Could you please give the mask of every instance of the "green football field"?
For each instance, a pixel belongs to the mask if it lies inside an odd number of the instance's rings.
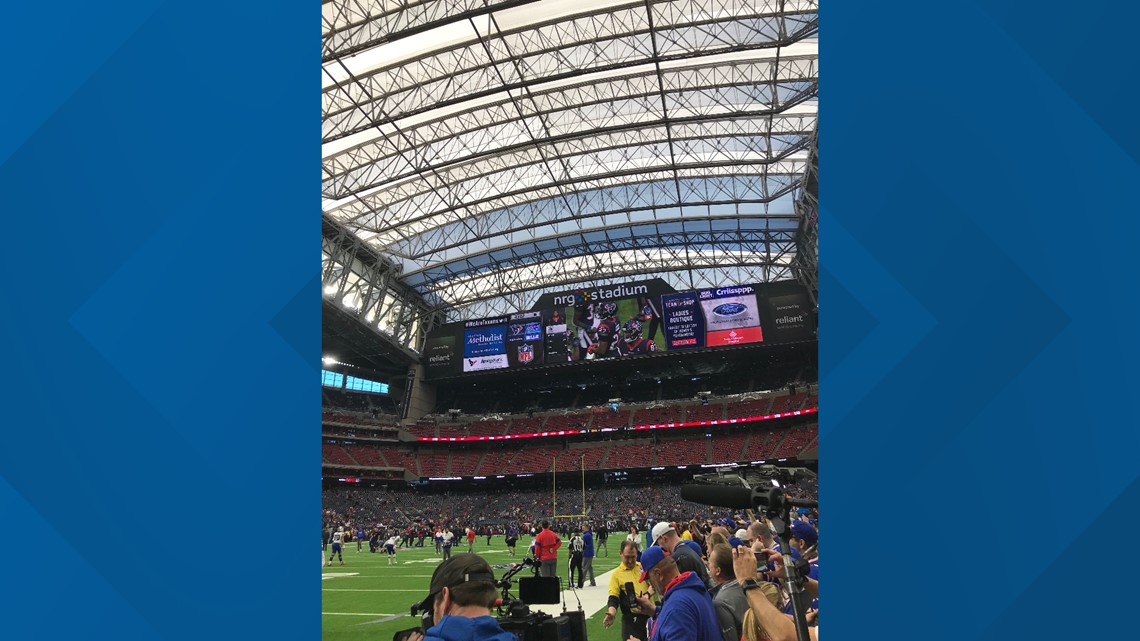
[[[332,567],[322,567],[322,638],[327,641],[389,641],[396,631],[416,626],[419,622],[408,613],[411,605],[427,596],[431,575],[441,560],[430,541],[425,541],[425,547],[398,550],[396,565],[388,565],[386,553],[369,553],[365,542],[363,552],[357,552],[355,543],[345,544],[344,566],[334,561]],[[597,557],[593,563],[598,587],[586,587],[577,593],[587,614],[587,638],[591,641],[620,641],[620,625],[616,624],[608,630],[602,627],[608,575],[603,580],[602,575],[616,567],[619,561],[615,548],[607,557]],[[507,552],[503,537],[493,537],[491,546],[486,546],[486,537],[477,537],[473,550],[494,566],[518,562],[530,545],[530,537],[521,537],[516,548],[518,556],[512,558]],[[532,606],[533,609],[557,616],[563,610],[561,604]],[[578,605],[572,593],[566,591],[567,609],[576,610]],[[560,552],[559,573],[565,575],[566,556],[564,548]],[[452,548],[454,553],[467,552],[465,542]],[[528,569],[515,575],[515,579],[532,574]],[[496,578],[501,576],[508,570],[495,567]],[[516,582],[511,591],[513,597],[518,597]]]

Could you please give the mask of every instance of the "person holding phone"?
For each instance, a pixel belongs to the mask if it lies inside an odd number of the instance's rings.
[[[648,594],[649,585],[641,580],[642,569],[638,561],[638,547],[635,541],[626,540],[621,542],[620,553],[621,563],[611,575],[608,593],[607,612],[603,620],[603,626],[608,629],[614,623],[618,608],[622,611],[621,624],[621,641],[627,641],[631,636],[644,641],[648,641],[647,623],[648,617],[637,610],[636,596]]]

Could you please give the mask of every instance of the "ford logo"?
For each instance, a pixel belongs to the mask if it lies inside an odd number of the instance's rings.
[[[740,303],[726,303],[718,306],[713,309],[713,313],[718,316],[727,317],[739,315],[747,311],[747,306]]]

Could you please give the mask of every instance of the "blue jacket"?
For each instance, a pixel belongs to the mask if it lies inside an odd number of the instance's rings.
[[[474,618],[455,616],[444,616],[438,624],[428,629],[424,637],[425,641],[516,641],[516,636],[502,629],[495,618],[490,616],[485,616]]]
[[[583,554],[585,558],[591,558],[595,556],[594,548],[593,535],[591,531],[588,530],[581,535],[584,542]]]
[[[681,575],[680,580],[665,591],[661,607],[658,612],[650,641],[723,641],[714,604],[699,576],[691,572],[687,572]]]

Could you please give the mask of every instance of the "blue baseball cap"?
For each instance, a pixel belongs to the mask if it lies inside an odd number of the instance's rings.
[[[643,570],[639,580],[642,583],[646,582],[648,573],[653,567],[667,556],[669,556],[669,552],[665,551],[661,546],[654,545],[647,548],[642,554],[640,562],[642,566]]]
[[[681,540],[678,544],[685,545],[697,553],[698,556],[703,556],[703,552],[700,546],[697,542],[690,540]]]
[[[816,544],[818,540],[818,533],[816,529],[807,523],[800,521],[793,521],[791,525],[792,536],[798,539],[802,539],[810,545]]]

